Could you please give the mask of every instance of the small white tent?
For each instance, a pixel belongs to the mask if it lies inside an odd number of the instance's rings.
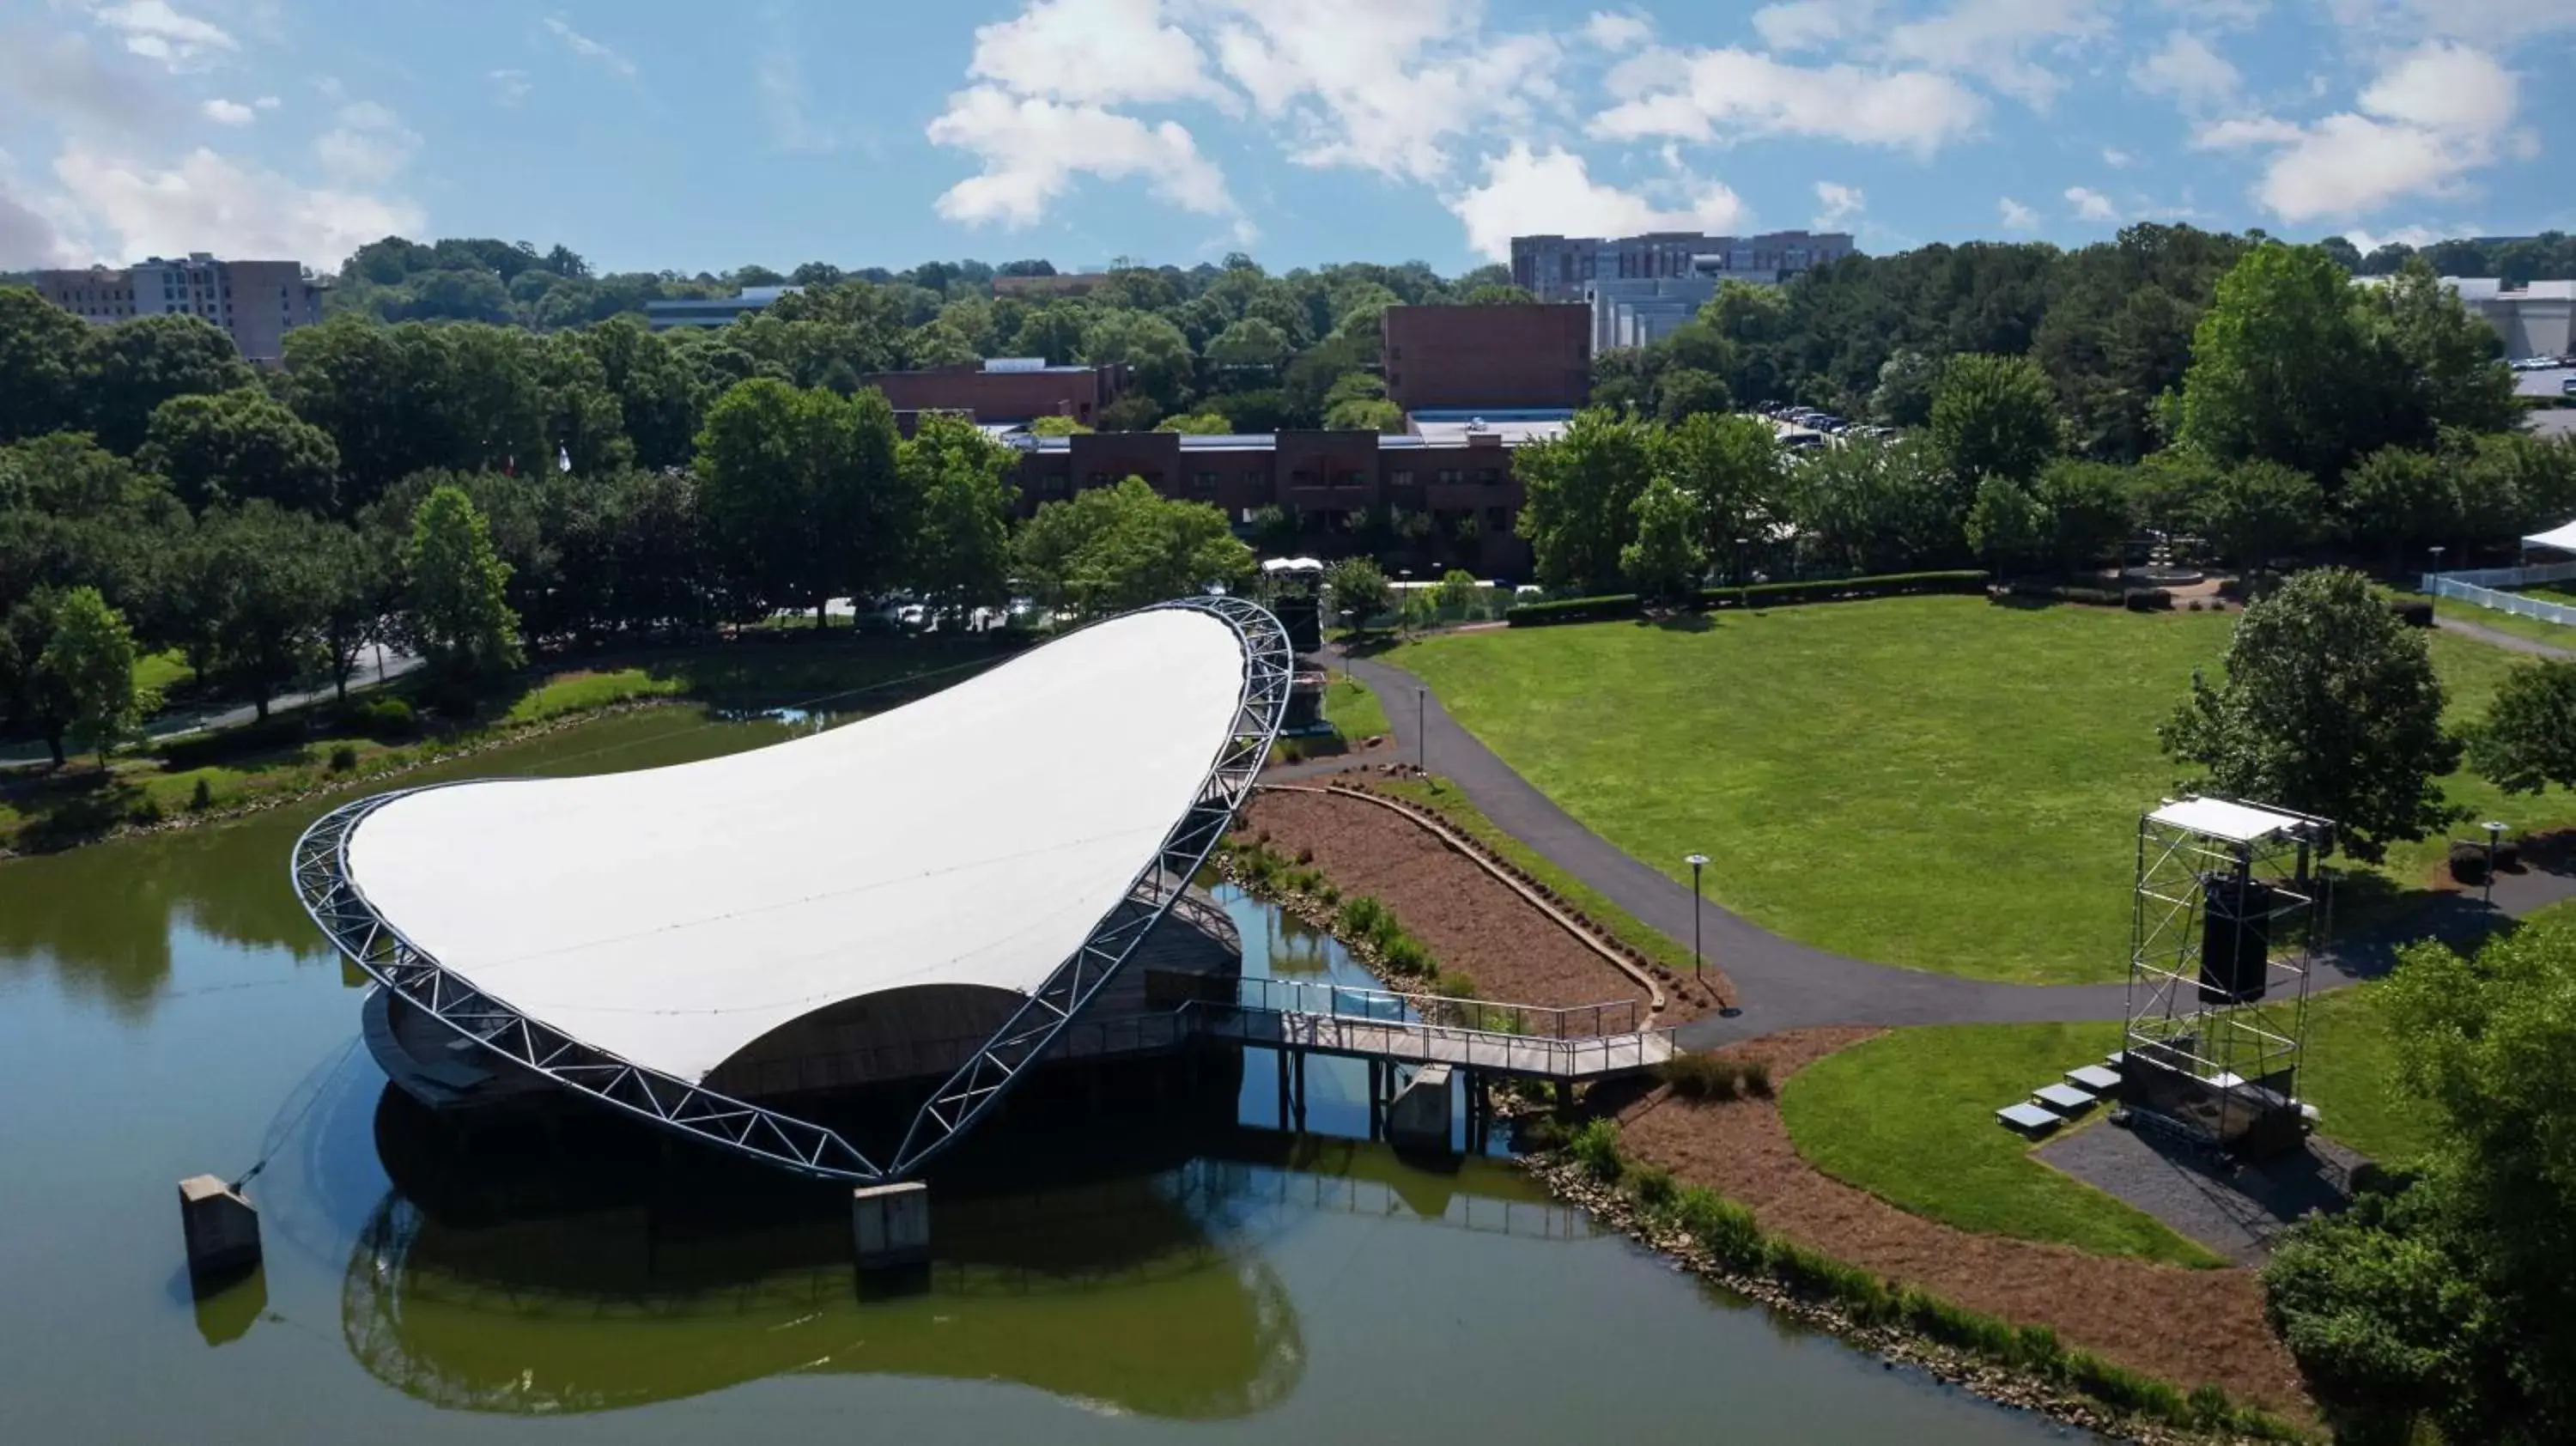
[[[2576,521],[2545,532],[2523,536],[2522,541],[2525,547],[2538,547],[2576,554]]]

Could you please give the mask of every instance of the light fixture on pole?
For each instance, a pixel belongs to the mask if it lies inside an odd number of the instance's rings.
[[[1427,778],[1427,686],[1417,685],[1417,767]]]
[[[1693,870],[1694,914],[1693,949],[1694,982],[1704,982],[1702,966],[1701,887],[1702,872],[1709,860],[1705,854],[1691,853],[1685,860]]]
[[[2496,853],[2501,834],[2508,825],[2499,821],[2487,821],[2481,824],[2487,835],[2487,841],[2482,902],[2491,903]]]

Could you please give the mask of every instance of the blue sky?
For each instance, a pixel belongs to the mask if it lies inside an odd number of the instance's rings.
[[[1339,259],[1426,260],[1449,272],[1497,257],[1512,233],[1841,227],[1872,251],[1987,236],[2083,244],[2138,218],[2372,240],[2576,228],[2576,103],[2548,98],[2576,63],[2576,0],[1798,0],[1759,6],[1601,0],[752,0],[717,7],[664,0],[328,0],[0,0],[0,267],[109,261],[188,249],[298,257],[327,270],[358,243],[391,232],[564,242],[610,270],[1043,257],[1078,267],[1125,255],[1186,264],[1243,248],[1275,268]]]

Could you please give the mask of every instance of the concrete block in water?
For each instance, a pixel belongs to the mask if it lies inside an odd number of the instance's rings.
[[[209,1174],[181,1181],[179,1188],[187,1262],[192,1279],[245,1271],[259,1263],[262,1255],[256,1209],[222,1180]]]
[[[1435,1063],[1423,1066],[1396,1096],[1389,1107],[1386,1132],[1389,1143],[1399,1148],[1446,1152],[1450,1147],[1453,1108],[1452,1069],[1448,1064]]]
[[[929,1257],[929,1204],[927,1186],[918,1182],[856,1189],[853,1195],[853,1236],[858,1266],[864,1271],[925,1264]]]

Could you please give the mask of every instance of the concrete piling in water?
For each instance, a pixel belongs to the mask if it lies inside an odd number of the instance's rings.
[[[179,1182],[179,1192],[186,1255],[191,1284],[200,1288],[224,1285],[259,1264],[262,1257],[257,1211],[248,1200],[215,1175],[200,1175]]]
[[[858,1268],[863,1272],[899,1270],[928,1264],[930,1216],[927,1186],[916,1181],[854,1190],[852,1216],[854,1246]]]
[[[1387,1112],[1386,1137],[1394,1147],[1446,1154],[1450,1149],[1453,1106],[1452,1071],[1448,1064],[1435,1063],[1423,1066],[1395,1097]]]

